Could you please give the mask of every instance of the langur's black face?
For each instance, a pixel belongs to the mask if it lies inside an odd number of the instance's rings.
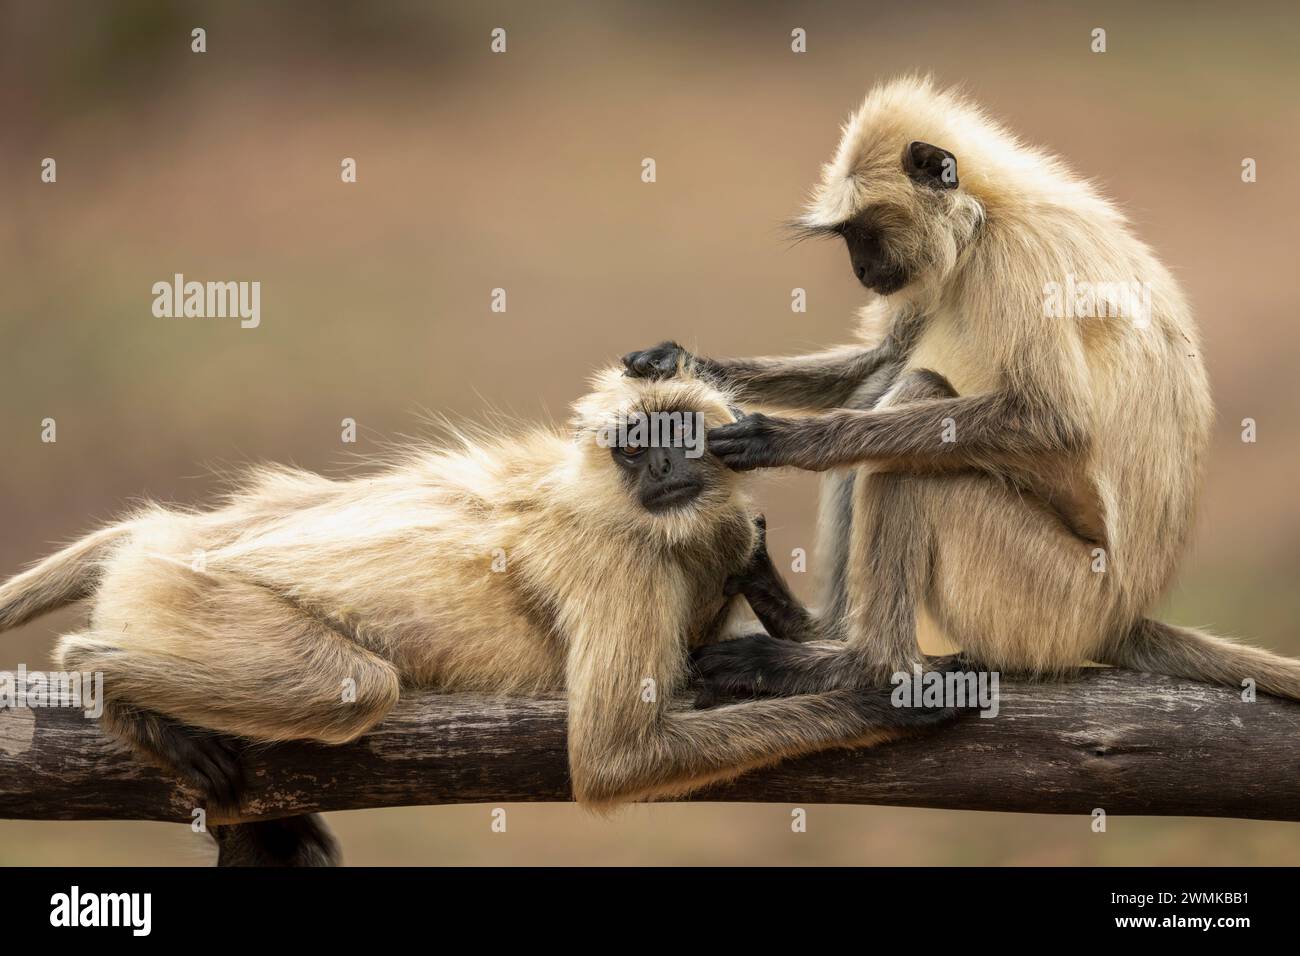
[[[906,256],[898,252],[898,248],[915,248],[916,241],[899,241],[905,237],[913,239],[921,224],[916,217],[933,214],[935,202],[944,192],[958,187],[956,158],[949,150],[916,140],[907,145],[901,158],[901,171],[909,181],[910,195],[870,205],[847,221],[827,230],[844,239],[854,275],[862,285],[882,295],[889,295],[907,285],[915,276],[916,263],[909,263]]]
[[[907,269],[887,255],[885,229],[884,225],[868,210],[866,215],[837,227],[837,232],[845,240],[854,274],[862,285],[882,295],[889,295],[906,285],[910,277]]]
[[[703,445],[683,440],[679,432],[665,432],[669,439],[656,445],[635,440],[611,449],[611,455],[633,494],[645,509],[654,514],[684,506],[696,500],[714,478],[714,466],[703,452]]]

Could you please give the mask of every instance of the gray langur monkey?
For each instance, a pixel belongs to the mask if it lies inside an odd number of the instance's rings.
[[[802,628],[809,636],[840,639],[797,644],[756,636],[701,649],[696,663],[720,693],[801,693],[874,684],[920,659],[915,626],[923,609],[972,662],[987,668],[1044,676],[1061,675],[1089,661],[1237,686],[1251,678],[1266,692],[1300,699],[1300,662],[1147,616],[1173,575],[1191,527],[1214,412],[1195,325],[1179,285],[1116,208],[1057,159],[1024,144],[968,101],[923,79],[907,78],[875,88],[849,121],[797,227],[803,234],[844,240],[854,274],[877,297],[862,311],[864,344],[794,358],[696,359],[672,342],[624,357],[630,374],[655,378],[686,364],[732,393],[738,402],[814,414],[803,417],[750,416],[710,431],[709,449],[733,469],[793,467],[824,472],[818,543],[828,586],[821,617]]]
[[[728,395],[699,381],[641,382],[608,369],[574,406],[569,430],[539,429],[512,437],[466,439],[461,449],[415,448],[384,470],[347,481],[271,466],[253,476],[214,510],[184,511],[154,505],[89,536],[0,586],[0,631],[83,597],[91,602],[85,630],[63,637],[56,648],[59,668],[104,673],[105,727],[138,753],[183,778],[215,807],[238,808],[242,792],[242,742],[306,740],[339,745],[359,738],[391,710],[405,685],[503,694],[567,693],[568,749],[574,798],[597,809],[624,801],[674,796],[787,757],[836,746],[872,745],[953,715],[949,708],[894,708],[887,688],[751,701],[704,710],[672,706],[690,678],[688,651],[718,638],[740,596],[754,594],[755,610],[770,630],[782,633],[782,620],[802,620],[764,549],[739,476],[708,454],[693,454],[686,435],[612,442],[619,424],[660,414],[673,430],[698,414],[699,453],[704,429],[733,420]],[[314,816],[213,828],[229,863],[329,864],[337,856],[328,832]]]

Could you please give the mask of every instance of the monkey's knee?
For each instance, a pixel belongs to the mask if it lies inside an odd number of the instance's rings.
[[[926,368],[919,368],[908,371],[900,378],[899,382],[892,390],[892,403],[913,402],[934,399],[954,398],[959,394],[946,377],[936,371]]]
[[[292,671],[287,662],[278,662],[275,671],[263,671],[259,684],[223,701],[220,712],[211,711],[200,723],[221,728],[227,732],[265,741],[307,740],[333,745],[349,744],[367,732],[389,713],[400,697],[400,678],[394,665],[359,648],[352,648],[353,653],[327,668]]]
[[[304,724],[302,737],[333,745],[349,743],[362,735],[383,719],[396,704],[400,696],[400,680],[395,668],[386,662],[377,659],[374,663],[368,662],[340,681],[338,699],[321,706],[317,713],[318,723],[309,717]]]
[[[988,666],[1013,672],[1049,676],[1067,674],[1094,655],[1110,629],[1117,594],[1103,575],[1093,570],[1090,545],[1069,534],[1048,511],[992,479],[974,476],[939,480],[929,511],[934,537],[934,558],[929,607],[944,634],[965,652]]]

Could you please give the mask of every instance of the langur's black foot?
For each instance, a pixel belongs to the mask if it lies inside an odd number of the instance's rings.
[[[912,730],[945,724],[954,720],[961,714],[961,709],[946,703],[930,706],[901,702],[891,688],[874,688],[837,692],[850,694],[861,717],[865,720],[884,729]]]
[[[218,867],[248,866],[253,867],[331,867],[340,865],[340,854],[337,844],[318,813],[239,824],[212,826],[210,831],[218,847]]]
[[[698,710],[708,709],[716,706],[720,702],[717,694],[712,686],[706,682],[702,682],[695,686],[695,695],[693,703],[693,709]]]
[[[215,808],[238,809],[244,790],[244,776],[237,742],[220,734],[197,730],[177,724],[168,748],[167,759],[184,781],[201,792]]]
[[[702,646],[691,655],[693,669],[716,697],[740,697],[764,695],[787,696],[856,686],[852,659],[842,648],[797,643],[761,633]]]
[[[760,633],[704,646],[691,653],[692,667],[704,686],[698,697],[713,704],[719,698],[736,698],[824,693],[841,689],[888,696],[891,688],[897,685],[900,675],[912,676],[912,666],[872,668],[846,646],[824,642],[801,644]],[[924,658],[921,672],[966,672],[973,669],[968,661],[960,655]]]
[[[244,776],[241,758],[242,742],[235,738],[211,731],[193,728],[158,713],[117,704],[108,715],[112,728],[145,757],[169,770],[199,792],[216,809],[238,809],[244,788]]]

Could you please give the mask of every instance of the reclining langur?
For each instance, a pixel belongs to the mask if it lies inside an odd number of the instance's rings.
[[[1213,413],[1194,321],[1176,281],[1114,207],[1058,160],[1023,144],[962,97],[910,78],[875,89],[851,119],[798,227],[806,234],[843,239],[857,280],[878,295],[863,312],[866,343],[794,358],[694,359],[672,342],[625,357],[630,374],[654,378],[690,364],[741,402],[814,414],[801,417],[752,416],[710,431],[709,449],[736,470],[788,466],[825,472],[818,542],[829,588],[815,635],[842,638],[844,643],[796,645],[759,637],[705,648],[697,663],[724,694],[753,687],[792,694],[873,684],[917,661],[916,616],[922,607],[970,658],[987,668],[1041,675],[1061,674],[1089,660],[1237,686],[1250,677],[1266,692],[1300,699],[1300,662],[1146,616],[1171,579],[1190,530]]]
[[[940,719],[951,711],[894,708],[887,688],[747,702],[704,711],[671,706],[689,677],[687,651],[717,637],[736,600],[729,592],[752,590],[765,621],[779,633],[787,597],[756,552],[757,526],[736,474],[689,444],[684,415],[702,415],[701,429],[731,421],[727,395],[697,381],[638,382],[612,369],[597,377],[597,391],[576,403],[570,433],[543,430],[448,451],[423,449],[372,476],[339,481],[288,468],[263,469],[213,511],[186,512],[153,506],[84,539],[0,587],[0,627],[9,628],[80,597],[91,599],[89,626],[58,643],[59,667],[105,674],[106,728],[196,787],[217,807],[239,806],[241,738],[254,741],[311,740],[337,745],[356,739],[388,714],[403,686],[521,694],[568,691],[570,773],[576,799],[594,805],[673,795],[791,756],[829,747],[871,744]],[[308,817],[215,829],[238,862],[326,863],[333,855],[326,832]],[[655,413],[683,430],[654,448],[642,440],[603,448],[612,426]]]

